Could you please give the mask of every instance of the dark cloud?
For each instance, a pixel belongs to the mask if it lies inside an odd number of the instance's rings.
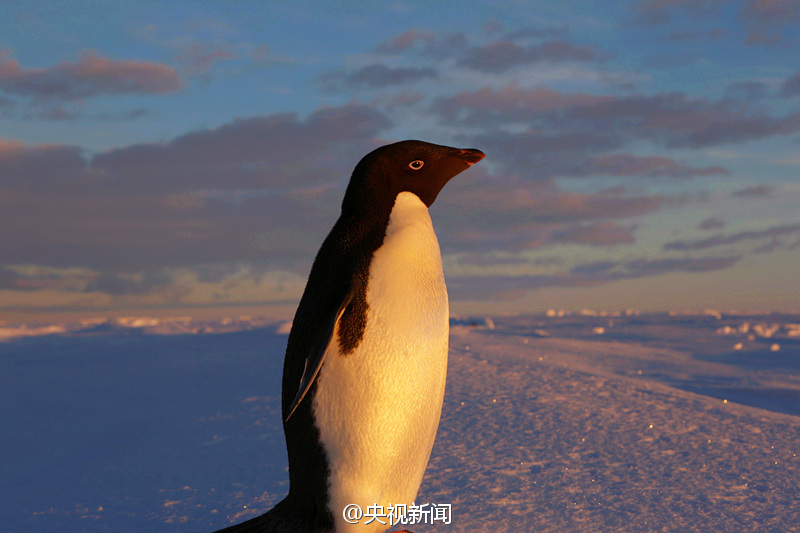
[[[111,295],[144,294],[163,289],[168,286],[173,284],[173,279],[164,272],[155,272],[153,273],[148,273],[142,276],[134,276],[121,274],[101,273],[89,281],[82,292],[100,292]]]
[[[681,93],[641,96],[622,97],[568,110],[566,121],[569,125],[609,129],[623,135],[645,138],[671,148],[696,148],[754,140],[776,135],[786,135],[800,131],[800,112],[776,118],[757,111],[744,109],[727,101],[711,101],[690,98]]]
[[[421,93],[401,93],[392,97],[386,105],[390,109],[398,107],[404,107],[413,106],[423,101],[427,97]]]
[[[634,228],[621,226],[614,222],[600,222],[598,223],[577,225],[568,227],[554,234],[551,240],[558,243],[570,243],[583,244],[595,246],[611,246],[619,244],[632,244],[636,241],[633,232]]]
[[[473,92],[465,91],[450,97],[439,98],[434,103],[432,111],[443,116],[446,120],[474,126],[486,126],[524,120],[532,120],[544,117],[546,112],[562,112],[575,107],[595,104],[614,98],[583,93],[566,93],[544,87],[537,87],[529,89],[519,87],[515,82],[501,89],[484,88]]]
[[[4,110],[9,110],[15,107],[16,107],[17,103],[13,100],[4,96],[0,95],[0,111]]]
[[[621,144],[619,140],[603,132],[567,132],[551,134],[527,131],[518,133],[496,132],[476,135],[469,138],[469,144],[482,147],[484,151],[492,153],[498,163],[503,164],[505,172],[515,172],[529,179],[540,181],[550,180],[554,176],[574,175],[584,172],[585,161],[591,154],[610,151],[619,148]]]
[[[45,68],[22,68],[17,60],[12,59],[10,49],[0,50],[0,90],[5,92],[37,99],[73,100],[103,95],[132,93],[147,94],[160,94],[174,92],[180,88],[181,82],[176,72],[166,65],[149,62],[115,60],[103,57],[93,51],[84,51],[75,62],[64,61],[53,67]]]
[[[28,146],[20,142],[0,140],[0,190],[21,190],[33,192],[62,191],[79,181],[88,179],[87,164],[79,148],[54,145]]]
[[[730,235],[718,234],[708,238],[694,241],[674,241],[664,245],[664,250],[700,250],[720,246],[735,244],[746,241],[768,238],[773,238],[800,233],[800,224],[791,224],[778,226],[761,230],[756,230],[744,231]]]
[[[89,160],[77,148],[58,146],[29,146],[19,142],[0,141],[0,227],[4,228],[2,263],[91,268],[104,275],[93,282],[95,287],[121,292],[144,291],[158,281],[151,276],[139,280],[126,274],[157,272],[163,268],[243,261],[287,268],[308,262],[337,215],[345,182],[359,158],[376,146],[375,135],[390,124],[383,115],[363,105],[321,109],[303,120],[293,115],[276,115],[237,121],[216,129],[187,134],[167,143],[142,145],[102,153]]]
[[[274,268],[288,268],[309,261],[336,216],[341,199],[341,191],[332,191],[308,198],[287,194],[260,196],[242,200],[238,205],[224,200],[205,200],[193,205],[180,206],[157,195],[113,192],[93,193],[85,190],[80,192],[2,193],[0,197],[0,227],[10,228],[3,238],[3,262],[10,265],[19,264],[43,265],[58,268],[82,267],[113,276],[99,280],[109,288],[114,283],[127,283],[131,278],[113,278],[117,274],[157,272],[166,267],[192,267],[206,264],[240,262],[269,264]]]
[[[599,261],[577,265],[565,274],[518,276],[469,276],[448,278],[448,290],[455,300],[468,300],[489,298],[510,300],[523,297],[527,291],[550,287],[583,287],[596,286],[621,280],[656,276],[674,272],[693,273],[702,273],[726,269],[734,265],[740,260],[741,256],[726,256],[722,257],[688,258],[644,259],[625,261]]]
[[[699,225],[698,224],[699,229],[708,230],[719,229],[724,228],[727,224],[725,221],[718,217],[712,217],[702,220]]]
[[[27,284],[22,276],[14,270],[0,265],[0,290],[20,290],[24,291],[35,290],[37,287]]]
[[[371,64],[349,74],[342,72],[336,72],[328,73],[320,77],[319,81],[326,90],[336,92],[345,88],[350,89],[366,88],[374,89],[411,83],[425,79],[432,79],[438,76],[436,71],[431,68],[394,68],[381,64]]]
[[[721,7],[728,5],[741,5],[739,16],[747,31],[747,44],[776,45],[784,39],[783,31],[794,27],[800,20],[800,0],[745,0],[741,2],[730,0],[644,0],[637,5],[638,21],[647,24],[663,24],[671,21],[675,15],[704,16],[716,14]]]
[[[679,52],[665,53],[651,55],[645,58],[642,64],[648,69],[669,69],[679,67],[684,67],[702,60],[703,57],[699,49],[692,49]]]
[[[671,198],[659,196],[625,196],[601,193],[589,194],[569,193],[542,186],[525,187],[499,183],[492,186],[454,186],[437,203],[437,226],[441,232],[443,249],[447,252],[503,251],[514,252],[567,243],[590,245],[606,245],[631,243],[633,227],[623,227],[613,221],[634,217],[653,212],[670,203]]]
[[[175,60],[182,65],[182,71],[191,76],[196,76],[207,73],[215,64],[236,59],[237,55],[228,44],[222,43],[206,43],[196,41],[188,43],[176,56]]]
[[[532,39],[558,38],[563,39],[567,38],[569,34],[569,28],[566,26],[561,26],[559,27],[544,27],[546,28],[534,27],[520,28],[509,32],[505,35],[505,39],[511,41],[516,41]]]
[[[772,186],[762,184],[749,186],[742,189],[732,192],[730,196],[742,198],[761,198],[770,196],[772,192]]]
[[[747,44],[773,45],[783,41],[782,31],[787,28],[795,28],[800,21],[800,0],[745,0],[739,15],[748,31]]]
[[[412,51],[420,52],[429,57],[442,58],[457,56],[468,47],[468,40],[466,35],[460,32],[444,33],[421,29],[411,29],[379,45],[377,49],[378,53],[393,54],[404,53]]]
[[[650,95],[611,96],[564,93],[544,88],[524,89],[511,85],[499,92],[488,89],[436,100],[430,111],[439,114],[446,123],[485,128],[512,125],[527,126],[528,130],[517,133],[493,132],[474,137],[492,143],[501,151],[516,155],[515,162],[531,159],[518,154],[546,146],[542,139],[556,140],[557,150],[564,140],[585,154],[593,151],[606,152],[632,142],[647,140],[668,148],[697,148],[743,142],[800,132],[800,111],[780,117],[769,116],[760,108],[747,106],[729,99],[715,101],[690,97],[681,93]]]
[[[725,91],[725,96],[728,98],[740,99],[749,102],[755,102],[763,99],[768,96],[769,88],[764,82],[747,81],[733,84],[727,87]]]
[[[559,266],[563,264],[563,260],[557,257],[553,257],[530,259],[517,254],[477,253],[473,252],[458,256],[458,265],[481,266],[521,265]]]
[[[428,78],[434,78],[437,76],[436,71],[431,68],[392,68],[379,64],[373,64],[360,69],[346,78],[345,82],[351,86],[363,86],[375,88],[408,83]]]
[[[606,174],[620,176],[658,177],[665,176],[676,178],[688,178],[715,175],[729,175],[730,173],[727,169],[718,166],[704,167],[699,168],[683,165],[671,158],[660,156],[636,156],[629,154],[610,154],[595,158],[590,167],[586,170],[587,174]]]
[[[700,31],[688,31],[684,30],[672,32],[667,36],[667,40],[674,42],[697,42],[707,40],[716,40],[728,36],[731,32],[726,28],[717,28],[711,30],[699,32]]]
[[[45,290],[60,290],[71,291],[80,290],[92,275],[86,271],[72,271],[58,272],[51,269],[34,268],[27,271],[20,271],[0,265],[0,291],[7,290],[26,292]]]
[[[674,272],[700,273],[726,269],[739,262],[740,256],[727,256],[725,257],[687,258],[668,258],[651,260],[647,259],[642,259],[625,262],[623,266],[626,271],[617,278],[635,278],[658,275]]]
[[[790,248],[792,247],[787,247],[783,240],[777,238],[773,238],[768,242],[764,244],[753,249],[753,253],[757,254],[770,253],[776,250],[781,249]]]
[[[638,21],[647,24],[661,24],[669,22],[672,16],[676,11],[681,9],[686,10],[694,14],[708,14],[716,12],[719,7],[731,0],[644,0],[637,5],[638,13]]]
[[[466,51],[464,56],[458,61],[459,65],[483,72],[500,73],[517,66],[541,62],[551,63],[572,61],[585,62],[595,62],[604,60],[606,56],[592,47],[578,46],[563,40],[551,40],[543,43],[530,45],[520,45],[511,41],[498,41],[485,46],[472,48]]]
[[[378,46],[378,51],[382,53],[398,53],[406,50],[420,43],[424,44],[429,43],[435,39],[435,33],[429,30],[413,30],[408,30],[397,36],[383,43]]]
[[[456,65],[481,72],[500,73],[515,67],[537,63],[584,62],[604,62],[608,57],[606,53],[594,47],[577,45],[570,41],[568,27],[560,28],[521,28],[508,32],[499,40],[486,44],[475,44],[474,40],[461,33],[445,33],[426,30],[409,30],[379,45],[377,51],[383,54],[400,54],[417,53],[427,58],[442,59],[456,59]]]
[[[800,95],[800,71],[799,71],[785,81],[782,85],[782,95],[786,97],[794,97]]]
[[[365,153],[372,147],[371,139],[390,125],[389,119],[372,107],[353,105],[344,107],[320,109],[303,121],[294,114],[282,114],[241,119],[215,129],[189,133],[166,143],[141,144],[100,154],[92,161],[92,170],[105,176],[118,187],[139,190],[181,191],[185,190],[284,187],[296,187],[347,177],[352,168],[346,170],[345,161],[351,164],[354,153]],[[331,175],[338,164],[341,173]]]

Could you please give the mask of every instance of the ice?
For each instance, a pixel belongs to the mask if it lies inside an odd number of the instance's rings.
[[[791,531],[800,521],[796,484],[800,474],[800,352],[796,315],[598,312],[594,314],[560,313],[525,316],[463,317],[452,321],[448,383],[439,434],[417,503],[452,504],[452,525],[410,527],[415,532]],[[289,324],[248,317],[218,319],[131,317],[46,325],[3,324],[0,348],[0,425],[3,429],[0,519],[6,532],[208,532],[262,512],[286,495],[288,477],[280,414],[280,375]]]

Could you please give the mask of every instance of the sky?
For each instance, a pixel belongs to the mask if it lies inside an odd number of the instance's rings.
[[[539,312],[549,308],[659,311],[716,309],[800,311],[800,58],[800,0],[693,0],[441,2],[407,0],[395,2],[197,2],[13,0],[0,3],[0,321],[146,313],[225,315],[245,312],[291,317],[317,249],[337,217],[344,189],[357,160],[377,146],[409,138],[485,151],[486,159],[449,183],[430,210],[440,242],[453,313]]]

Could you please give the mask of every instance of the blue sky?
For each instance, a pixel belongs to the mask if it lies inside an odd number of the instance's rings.
[[[382,144],[408,138],[485,150],[488,158],[447,186],[431,210],[440,239],[454,312],[540,311],[549,307],[658,310],[718,308],[767,311],[798,309],[800,249],[800,60],[800,0],[634,0],[626,2],[338,2],[320,6],[317,2],[4,2],[0,8],[0,312],[6,320],[41,319],[65,313],[96,314],[190,310],[224,314],[247,309],[289,316],[300,295],[315,251],[336,217],[348,176],[360,156]]]

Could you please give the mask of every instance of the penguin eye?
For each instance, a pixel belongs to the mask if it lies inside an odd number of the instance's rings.
[[[413,170],[420,170],[424,165],[424,161],[420,160],[415,160],[410,163],[409,163],[408,167],[412,169]]]

